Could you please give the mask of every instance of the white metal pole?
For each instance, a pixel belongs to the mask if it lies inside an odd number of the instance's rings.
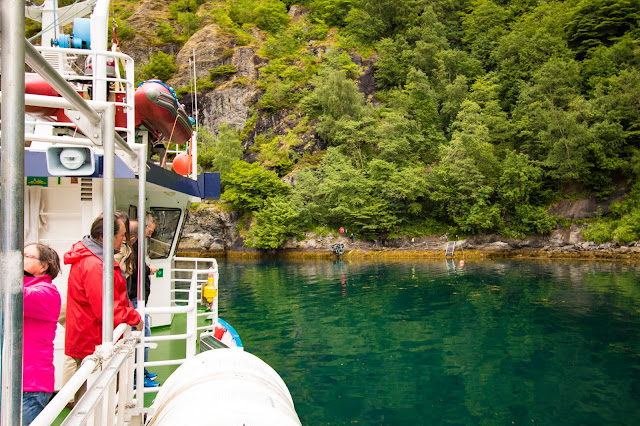
[[[91,35],[91,45],[93,51],[104,52],[108,51],[108,30],[107,26],[109,21],[109,0],[98,0],[91,16],[91,25],[90,29]],[[94,68],[94,79],[95,85],[93,95],[93,100],[103,101],[107,101],[106,94],[107,89],[106,74],[106,66],[107,56],[96,56],[93,66]]]
[[[195,270],[192,275],[192,280],[190,285],[189,300],[189,305],[193,306],[187,313],[187,321],[186,328],[187,332],[185,358],[188,359],[196,355],[197,337],[197,305],[196,301],[197,283],[198,274]]]
[[[142,319],[146,320],[145,314],[146,252],[146,170],[147,144],[140,144],[138,151],[138,168],[139,168],[138,181],[138,254],[137,277],[138,311]],[[144,407],[144,351],[146,342],[143,329],[142,334],[142,344],[137,349],[137,355],[136,378],[137,385],[136,390],[136,403],[139,408]]]
[[[3,0],[0,25],[1,30],[2,96],[1,117],[2,121],[1,196],[1,226],[0,257],[2,309],[1,406],[0,423],[6,425],[13,424],[21,418],[22,393],[23,325],[23,261],[24,211],[24,96],[25,86],[24,73],[25,69],[24,58],[25,51],[24,36],[25,27],[24,2],[20,0]]]
[[[113,315],[114,287],[114,213],[115,209],[114,196],[115,143],[115,105],[112,104],[105,109],[102,122],[103,142],[104,153],[103,158],[103,248],[104,252],[103,271],[103,287],[102,326],[102,343],[113,344],[114,313]]]

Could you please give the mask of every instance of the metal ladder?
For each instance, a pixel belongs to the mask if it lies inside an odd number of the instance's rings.
[[[448,241],[447,244],[445,251],[445,257],[452,257],[454,256],[456,241]]]

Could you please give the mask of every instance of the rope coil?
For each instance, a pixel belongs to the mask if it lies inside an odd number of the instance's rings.
[[[102,368],[103,363],[109,360],[114,355],[124,349],[131,353],[134,349],[137,343],[141,341],[140,337],[132,336],[121,340],[115,344],[106,346],[102,345],[97,346],[95,352],[83,359],[81,365],[85,365],[85,362],[92,361],[96,363],[92,373],[94,373]]]

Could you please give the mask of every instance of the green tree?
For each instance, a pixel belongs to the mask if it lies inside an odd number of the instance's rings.
[[[444,131],[450,134],[451,130],[450,126],[455,119],[460,109],[461,104],[468,97],[468,79],[463,75],[458,75],[451,84],[446,84],[439,92],[440,111],[439,112],[442,122],[442,126]]]
[[[171,19],[177,20],[181,13],[195,13],[200,5],[204,3],[204,0],[179,0],[170,2],[168,6],[170,14]]]
[[[367,117],[360,119],[353,119],[349,117],[345,117],[335,120],[330,117],[323,117],[317,127],[319,135],[323,137],[329,141],[331,145],[340,147],[342,153],[353,159],[360,170],[364,169],[365,165],[371,158],[377,141],[378,141],[376,132],[377,124],[376,120],[372,117]]]
[[[201,127],[198,132],[198,157],[200,165],[206,170],[212,170],[220,173],[223,175],[230,172],[234,162],[241,159],[243,154],[243,149],[241,140],[238,131],[230,127],[226,124],[222,124],[218,130],[218,134],[216,138],[208,132],[205,128]]]
[[[404,85],[408,71],[411,65],[410,60],[410,49],[409,45],[404,38],[398,36],[398,39],[384,38],[377,44],[376,49],[378,53],[378,58],[375,65],[375,69],[374,73],[377,87],[381,89],[385,89],[397,87]]]
[[[508,31],[506,25],[510,18],[510,14],[508,10],[500,6],[491,0],[474,0],[470,8],[468,13],[463,14],[461,18],[461,24],[464,34],[462,40],[469,48],[473,56],[482,62],[487,69],[495,69],[496,64],[491,57],[493,52],[498,44],[499,39]]]
[[[312,0],[310,3],[310,13],[313,18],[318,19],[330,26],[344,26],[344,20],[352,9],[358,2],[354,0]]]
[[[375,126],[376,156],[397,164],[405,164],[417,160],[418,156],[426,145],[425,138],[416,122],[395,111],[381,111],[380,117],[381,121]]]
[[[254,0],[232,0],[228,2],[229,9],[228,14],[232,21],[233,21],[240,26],[247,23],[253,23],[254,15],[254,11],[258,4],[258,1]]]
[[[157,25],[156,30],[156,34],[162,42],[169,43],[177,41],[174,34],[174,28],[169,22],[165,21],[160,21]]]
[[[472,86],[468,99],[474,102],[481,108],[481,118],[483,125],[488,129],[488,141],[497,147],[498,152],[514,147],[516,129],[507,113],[500,107],[499,90],[499,82],[494,73],[489,73],[484,76],[477,79]]]
[[[255,221],[252,225],[246,242],[246,246],[264,249],[275,249],[281,247],[287,238],[294,236],[308,225],[309,218],[307,210],[299,206],[293,205],[290,200],[282,196],[268,198],[263,208],[254,214]]]
[[[168,81],[177,69],[177,65],[175,63],[175,55],[168,55],[161,51],[159,51],[154,54],[151,54],[148,61],[139,68],[137,73],[138,79],[142,81],[152,79],[158,79],[162,81]]]
[[[312,118],[323,117],[335,120],[345,117],[360,119],[365,115],[364,98],[360,92],[356,83],[351,79],[347,77],[347,72],[343,70],[325,69],[320,73],[319,77],[312,82],[316,88],[307,96],[301,100],[301,105],[304,111]]]
[[[442,158],[438,164],[432,168],[427,176],[427,186],[434,211],[439,217],[455,224],[461,231],[469,233],[475,233],[497,229],[501,223],[499,208],[491,202],[495,189],[487,183],[486,179],[479,170],[473,158],[468,156],[461,141],[458,140],[442,147]]]
[[[255,212],[261,210],[269,198],[277,196],[285,196],[290,192],[290,188],[287,184],[282,183],[276,173],[271,171],[266,170],[256,163],[251,164],[238,160],[233,163],[231,172],[224,175],[222,182],[224,187],[224,191],[221,198],[229,202],[232,208],[244,212]]]
[[[502,106],[508,113],[512,110],[524,84],[529,81],[537,69],[551,58],[570,59],[575,55],[567,46],[565,39],[565,28],[569,19],[570,11],[563,2],[550,2],[542,3],[529,13],[523,15],[511,25],[511,31],[500,38],[497,47],[493,52],[490,60],[497,64],[498,77],[501,83],[501,98],[504,102]]]
[[[504,209],[503,216],[504,224],[501,232],[508,236],[520,238],[533,234],[549,234],[554,230],[555,222],[546,212],[541,205],[545,200],[542,196],[543,176],[543,170],[537,165],[532,162],[526,154],[518,154],[514,151],[509,151],[502,164],[502,174],[500,178],[497,193]]]
[[[229,2],[229,17],[237,24],[241,26],[248,23],[254,23],[262,29],[271,33],[276,33],[285,28],[290,21],[290,18],[287,13],[287,6],[279,0],[233,0]]]
[[[331,226],[343,226],[361,235],[374,238],[389,234],[396,228],[400,221],[396,214],[396,209],[392,201],[382,196],[378,190],[376,182],[367,176],[366,171],[354,167],[350,159],[344,155],[336,148],[329,148],[316,170],[306,169],[299,172],[294,192],[294,199],[299,201],[305,205],[316,223],[325,224]]]
[[[287,8],[285,4],[279,0],[261,0],[254,11],[254,22],[261,28],[266,31],[273,33],[279,32],[287,26],[291,19],[287,13]]]
[[[592,91],[599,86],[606,85],[608,79],[620,74],[623,70],[632,71],[640,68],[640,40],[630,34],[626,34],[611,46],[600,46],[591,50],[587,56],[582,62],[582,75],[588,91]]]
[[[419,219],[425,216],[425,207],[428,201],[428,196],[425,167],[420,165],[409,165],[399,168],[394,164],[378,159],[374,159],[368,165],[368,174],[370,178],[375,181],[374,186],[378,188],[380,195],[390,202],[396,208],[395,212],[400,220],[407,219]]]
[[[465,155],[474,160],[476,167],[488,180],[493,186],[498,178],[500,168],[498,159],[495,153],[496,149],[490,142],[490,134],[489,129],[485,123],[482,109],[478,104],[470,100],[466,100],[461,103],[461,108],[456,120],[452,125],[453,132],[451,140],[453,145],[458,146],[463,148]]]
[[[543,170],[538,166],[534,164],[526,154],[519,154],[514,151],[509,151],[503,161],[502,170],[502,174],[499,179],[498,194],[506,207],[513,209],[520,205],[533,204],[538,204],[541,200],[537,197],[541,190],[542,186]]]
[[[592,98],[592,102],[595,108],[595,114],[602,119],[606,120],[610,123],[620,123],[623,138],[627,147],[640,147],[640,65],[629,69],[623,69],[618,75],[614,75],[601,81],[596,88]],[[636,51],[640,54],[640,48]]]
[[[344,32],[355,39],[358,42],[365,45],[371,45],[377,40],[384,29],[384,24],[377,18],[372,16],[364,10],[359,8],[352,8],[347,14],[344,20],[345,28]]]
[[[426,75],[423,71],[412,68],[407,77],[407,82],[404,88],[390,89],[387,94],[387,104],[388,108],[402,115],[407,119],[413,121],[417,127],[415,131],[421,134],[421,138],[416,138],[416,142],[413,146],[413,153],[424,161],[433,161],[439,146],[446,140],[441,128],[441,121],[438,109],[437,95]]]
[[[610,45],[629,30],[637,28],[640,21],[640,0],[582,0],[574,10],[567,25],[567,34],[570,47],[578,52],[578,58],[584,58],[589,51],[603,45]]]
[[[180,13],[177,20],[178,24],[182,27],[182,34],[185,40],[186,40],[194,34],[200,29],[201,23],[201,19],[194,13],[187,12],[189,13]]]

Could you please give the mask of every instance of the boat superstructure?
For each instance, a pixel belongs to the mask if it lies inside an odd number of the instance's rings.
[[[177,243],[191,202],[220,197],[219,173],[197,173],[195,143],[185,152],[193,166],[183,176],[167,169],[166,150],[171,143],[189,144],[192,137],[191,122],[172,91],[163,84],[152,80],[141,93],[134,85],[134,66],[132,58],[108,46],[107,28],[109,0],[89,0],[58,9],[55,0],[47,0],[41,5],[12,0],[2,3],[2,85],[1,158],[2,260],[3,270],[2,423],[7,424],[20,417],[22,377],[22,272],[20,268],[24,243],[45,242],[61,255],[86,234],[94,218],[101,213],[110,218],[117,209],[138,220],[138,258],[160,269],[152,279],[149,305],[144,306],[144,285],[138,288],[138,312],[151,315],[153,327],[170,324],[174,314],[187,315],[187,329],[178,335],[146,338],[123,324],[113,330],[113,240],[104,239],[102,344],[66,385],[62,386],[60,374],[63,359],[64,329],[60,325],[56,339],[56,388],[59,392],[33,424],[49,424],[83,382],[87,382],[89,390],[66,419],[67,424],[142,424],[155,408],[144,407],[144,394],[155,390],[139,386],[133,391],[133,368],[143,378],[143,362],[134,363],[133,351],[141,361],[144,347],[165,340],[184,340],[186,357],[146,365],[181,365],[196,355],[198,338],[203,339],[200,348],[243,348],[235,329],[217,317],[218,277],[216,260],[176,258]],[[34,46],[24,38],[24,15],[42,21],[41,46]],[[145,237],[145,215],[149,211],[157,222],[156,234],[147,241]],[[65,268],[55,282],[64,300],[69,268]],[[61,25],[74,21],[73,35],[62,34]],[[104,235],[113,235],[113,221],[104,221]],[[139,267],[138,283],[144,283],[144,267]],[[155,163],[150,155],[160,152]]]

